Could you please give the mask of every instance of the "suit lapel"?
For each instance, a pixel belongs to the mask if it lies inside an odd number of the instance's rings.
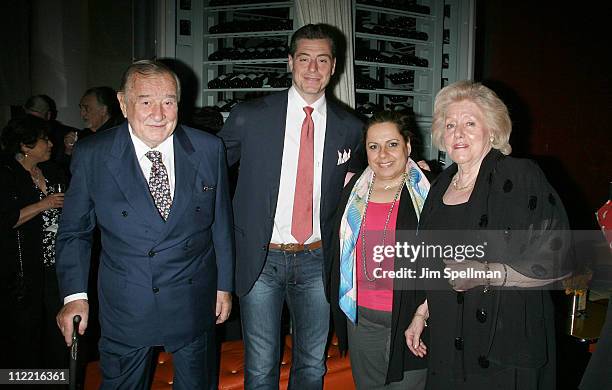
[[[112,148],[106,164],[119,188],[127,201],[140,217],[144,219],[152,228],[158,231],[162,230],[164,224],[155,205],[148,189],[148,185],[137,159],[130,137],[126,121],[116,133]]]
[[[263,169],[268,177],[263,183],[271,185],[270,197],[268,206],[272,216],[274,216],[277,203],[282,164],[286,125],[288,98],[288,91],[276,95],[270,95],[271,99],[267,103],[271,109],[269,112],[271,120],[269,134],[266,134],[265,140],[266,144],[262,146],[264,153],[264,157],[269,163],[269,169]],[[277,99],[278,101],[272,100]]]
[[[323,157],[322,177],[321,182],[321,188],[326,189],[330,188],[330,181],[337,166],[338,158],[338,151],[343,152],[346,130],[340,117],[338,111],[338,107],[328,99],[327,104],[327,114],[325,138]],[[325,202],[325,197],[328,191],[321,190],[321,210]]]
[[[181,219],[181,215],[183,214],[193,195],[194,191],[195,178],[197,171],[198,162],[194,160],[194,147],[181,126],[180,125],[175,129],[173,142],[174,150],[175,187],[173,200],[166,226],[165,233],[169,232]]]

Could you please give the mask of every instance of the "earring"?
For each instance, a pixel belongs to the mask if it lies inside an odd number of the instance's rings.
[[[495,140],[494,136],[492,134],[489,139],[491,144],[493,144]]]

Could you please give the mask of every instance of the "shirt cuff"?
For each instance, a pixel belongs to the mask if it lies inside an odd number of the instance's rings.
[[[88,298],[87,293],[76,293],[66,296],[64,299],[64,305],[65,305],[70,302],[81,299],[88,300]]]

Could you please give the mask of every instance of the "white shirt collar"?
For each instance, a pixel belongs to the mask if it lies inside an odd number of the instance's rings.
[[[288,92],[288,103],[290,106],[299,107],[300,110],[303,110],[303,107],[308,106],[313,107],[314,111],[312,112],[314,113],[326,116],[326,99],[324,94],[312,104],[308,104],[302,97],[293,85]]]
[[[130,136],[132,140],[134,146],[137,159],[140,160],[143,158],[148,151],[155,150],[161,152],[162,156],[162,160],[168,157],[173,153],[173,134],[172,134],[155,148],[151,148],[147,145],[135,135],[132,128],[128,122],[128,127]]]

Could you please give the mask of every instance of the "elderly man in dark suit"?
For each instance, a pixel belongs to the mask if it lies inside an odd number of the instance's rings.
[[[86,297],[92,231],[97,223],[101,232],[102,249],[99,270],[99,287],[101,338],[99,346],[104,389],[128,388],[149,388],[152,348],[160,345],[174,354],[175,377],[173,386],[178,389],[209,389],[215,386],[215,358],[214,325],[226,320],[231,310],[231,292],[233,288],[233,238],[225,153],[221,140],[209,134],[177,124],[177,110],[180,86],[176,75],[164,65],[149,61],[139,61],[130,66],[123,78],[121,91],[117,95],[128,122],[78,143],[71,166],[73,175],[66,197],[57,240],[57,265],[60,290],[65,304],[56,319],[69,345],[73,316],[79,314],[83,318],[79,330],[82,335],[87,326],[88,308]]]
[[[324,293],[324,260],[331,247],[332,219],[339,199],[350,158],[360,143],[362,124],[358,119],[325,97],[325,90],[336,67],[336,46],[328,26],[310,24],[299,29],[293,35],[288,59],[293,81],[291,89],[234,107],[220,134],[226,145],[230,165],[240,160],[240,170],[234,200],[236,247],[236,282],[240,303],[245,349],[245,389],[278,389],[279,374],[281,313],[284,301],[289,305],[292,322],[293,349],[291,373],[289,386],[293,389],[320,389],[325,371],[325,348],[329,327],[329,306]]]

